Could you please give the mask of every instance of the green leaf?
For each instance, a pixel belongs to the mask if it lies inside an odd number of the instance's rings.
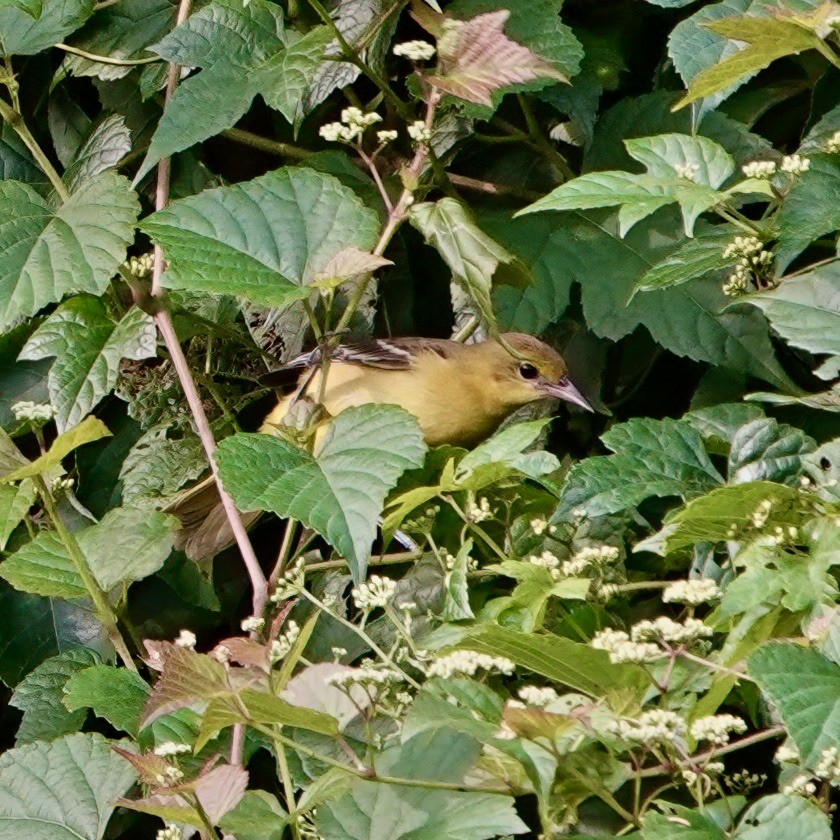
[[[75,598],[85,598],[88,593],[77,573],[71,558],[56,532],[52,531],[41,531],[33,540],[11,555],[0,566],[0,576],[6,580],[19,590],[48,597]]]
[[[659,813],[650,809],[645,815],[643,823],[643,840],[727,840],[728,835],[710,818],[695,809],[669,803],[663,803],[663,807],[667,809],[666,813]]]
[[[87,603],[44,598],[15,590],[8,583],[0,580],[0,636],[3,640],[0,650],[0,679],[12,687],[47,658],[82,646],[95,649],[103,656],[110,656],[114,654],[103,627]]]
[[[158,41],[172,29],[175,23],[177,8],[168,0],[123,0],[112,5],[100,7],[82,29],[74,34],[70,41],[71,45],[86,52],[121,60],[138,60],[150,57],[148,47]],[[68,53],[64,60],[64,67],[76,76],[92,76],[109,81],[125,77],[132,71],[132,67],[101,63]]]
[[[799,525],[810,506],[795,489],[770,481],[755,481],[747,483],[719,487],[691,501],[668,521],[665,545],[668,552],[675,551],[698,543],[723,541],[732,537],[729,531],[734,525],[739,532],[748,530],[752,522],[751,518],[765,499],[773,501],[772,522],[780,524]]]
[[[815,33],[801,24],[778,17],[728,17],[708,24],[708,28],[717,34],[748,44],[743,49],[700,72],[692,79],[686,96],[677,104],[682,107],[694,101],[720,92],[763,69],[779,58],[819,47],[822,43]]]
[[[0,126],[0,179],[22,181],[28,183],[41,184],[46,178],[34,162],[29,151],[11,127],[4,122]]]
[[[804,840],[830,840],[833,836],[828,817],[816,803],[799,796],[789,796],[781,794],[773,794],[763,797],[753,804],[743,813],[737,829],[732,836],[733,840],[777,840],[783,837],[795,837]]]
[[[510,659],[518,666],[546,677],[553,682],[559,683],[594,697],[601,697],[614,691],[629,689],[636,693],[644,690],[646,678],[641,669],[634,665],[616,665],[610,662],[607,654],[588,645],[550,634],[533,634],[493,625],[482,625],[467,634],[457,647]]]
[[[94,0],[35,0],[6,0],[0,7],[0,52],[9,55],[31,55],[48,49],[84,24],[87,18],[94,12]]]
[[[244,510],[270,510],[282,517],[294,517],[323,536],[347,561],[355,580],[363,580],[379,516],[387,493],[406,469],[420,466],[426,449],[415,418],[403,410],[393,406],[367,405],[345,410],[332,421],[326,438],[316,458],[282,439],[260,434],[237,434],[222,441],[216,457],[222,480],[239,507]]]
[[[722,403],[686,413],[681,419],[691,424],[699,432],[710,451],[716,454],[728,454],[732,439],[741,427],[764,417],[762,409],[757,406],[743,403]]]
[[[352,780],[348,793],[335,800],[318,805],[316,822],[319,835],[326,840],[353,840],[360,837],[377,837],[383,829],[379,815],[387,814],[387,836],[396,840],[488,840],[501,834],[522,834],[529,830],[516,814],[512,797],[486,793],[451,791],[386,784],[362,780]],[[444,728],[432,733],[423,733],[412,738],[402,745],[386,750],[376,758],[377,773],[402,778],[460,782],[470,765],[464,766],[463,758],[478,759],[479,744],[472,738]]]
[[[778,269],[782,270],[813,241],[826,234],[833,234],[840,229],[840,160],[837,155],[816,154],[810,157],[810,168],[795,179],[780,208],[776,219],[779,227],[778,243],[776,254]]]
[[[282,840],[289,816],[274,796],[264,790],[248,790],[235,808],[223,816],[218,824],[223,832],[234,836],[239,840]]]
[[[49,742],[39,742],[9,750],[0,759],[0,839],[17,840],[22,836],[55,840],[101,840],[114,807],[113,800],[126,793],[135,780],[135,773],[129,763],[114,753],[105,739],[96,734],[74,734]]]
[[[762,480],[789,483],[798,478],[803,468],[802,457],[815,449],[816,442],[800,430],[778,422],[771,418],[762,418],[746,424],[737,430],[731,442],[728,471],[729,481],[735,484]]]
[[[200,195],[176,201],[144,220],[140,227],[163,247],[169,264],[163,280],[168,287],[241,296],[255,303],[278,306],[309,296],[308,285],[336,253],[351,245],[369,251],[378,237],[379,223],[375,212],[363,206],[356,195],[332,177],[306,168],[283,168],[242,184],[204,191]]]
[[[678,496],[687,499],[698,496],[720,484],[723,480],[706,453],[700,434],[685,421],[636,418],[609,430],[601,440],[617,454],[590,457],[574,465],[563,488],[555,518],[561,519],[575,509],[584,509],[592,516],[614,513],[637,505],[650,496]]]
[[[816,354],[827,354],[832,357],[840,357],[840,261],[834,261],[788,280],[784,280],[775,289],[749,295],[745,298],[746,302],[761,309],[774,329],[790,344]]]
[[[447,197],[434,202],[426,202],[414,206],[411,211],[410,222],[439,253],[452,272],[455,280],[462,286],[488,324],[495,324],[490,298],[492,279],[500,265],[515,263],[516,257],[479,228],[464,205],[458,201]]]
[[[151,49],[163,58],[178,64],[202,68],[200,72],[182,82],[167,103],[137,178],[141,178],[161,159],[209,138],[233,125],[248,109],[255,94],[262,93],[268,105],[278,108],[291,122],[302,115],[306,82],[322,59],[325,45],[331,38],[326,27],[317,28],[304,36],[285,30],[282,8],[265,0],[255,0],[245,5],[233,0],[215,0],[196,12]]]
[[[63,178],[70,192],[74,193],[82,186],[94,180],[97,176],[110,169],[115,169],[131,149],[131,134],[122,115],[111,114],[97,124],[76,152],[74,158],[64,174]]]
[[[444,582],[444,595],[445,599],[442,614],[443,621],[451,622],[474,619],[475,617],[469,602],[469,589],[467,577],[468,565],[473,545],[472,539],[468,538],[463,542],[458,551],[451,569],[447,571]]]
[[[47,379],[49,365],[42,362],[32,363],[15,361],[25,342],[38,320],[33,320],[22,324],[18,327],[0,335],[0,428],[15,432],[20,425],[11,411],[11,407],[20,401],[29,401],[39,404],[49,403]]]
[[[123,358],[138,360],[154,356],[156,347],[156,327],[151,317],[134,306],[118,323],[111,319],[103,302],[98,298],[85,295],[72,298],[57,308],[30,337],[20,354],[19,359],[32,361],[56,356],[48,378],[51,401],[56,410],[57,427],[62,431],[74,426],[108,394],[117,382],[120,362]]]
[[[8,485],[0,484],[0,550],[4,550],[12,533],[24,518],[37,497],[37,491],[34,484],[31,480],[25,480],[16,485]]]
[[[699,215],[721,201],[723,197],[716,190],[735,168],[732,158],[721,146],[707,138],[676,134],[666,134],[624,141],[628,154],[646,167],[643,175],[619,171],[596,172],[574,178],[523,210],[519,214],[550,210],[575,210],[619,206],[619,232],[622,237],[638,222],[670,203],[678,203],[682,212],[686,236],[692,236],[694,224]],[[691,171],[684,176],[681,167],[690,167]]]
[[[668,288],[702,277],[709,272],[723,270],[731,261],[723,257],[723,252],[726,246],[737,234],[737,229],[730,225],[719,225],[705,230],[686,242],[642,275],[635,283],[635,292],[645,292]]]
[[[117,729],[126,732],[136,739],[139,733],[138,722],[147,700],[149,688],[139,675],[126,669],[102,664],[87,668],[74,673],[64,685],[64,704],[69,711],[91,708],[96,715],[105,719]]]
[[[748,658],[748,673],[758,684],[762,691],[775,706],[791,737],[797,746],[805,766],[813,769],[823,750],[837,744],[840,737],[840,666],[830,661],[814,650],[790,643],[773,643],[763,646]]]
[[[78,731],[85,722],[86,715],[84,711],[69,711],[62,702],[64,685],[75,674],[99,662],[99,655],[89,648],[79,647],[49,658],[34,669],[19,683],[8,703],[24,712],[15,740],[18,745],[40,740],[52,740],[59,736]]]
[[[56,211],[28,185],[13,181],[0,181],[0,330],[19,317],[33,315],[46,305],[58,301],[70,292],[102,293],[125,255],[127,246],[132,242],[139,204],[126,179],[112,172],[106,172],[82,186]],[[101,213],[103,206],[108,208],[108,214]]]
[[[146,577],[161,568],[172,547],[175,518],[166,514],[129,508],[117,508],[108,512],[100,522],[75,533],[79,545],[97,582],[105,590]],[[35,538],[9,557],[0,567],[0,575],[18,589],[49,597],[79,598],[87,596],[87,591],[77,573],[71,558],[57,534],[52,531],[42,531]],[[121,548],[114,552],[115,543]]]

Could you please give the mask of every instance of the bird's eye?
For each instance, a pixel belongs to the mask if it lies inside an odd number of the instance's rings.
[[[519,367],[519,373],[524,379],[529,380],[535,379],[538,375],[538,369],[533,365],[529,363],[522,363]]]

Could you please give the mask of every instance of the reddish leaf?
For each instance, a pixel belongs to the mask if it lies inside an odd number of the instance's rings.
[[[248,777],[247,771],[241,767],[228,764],[218,766],[196,779],[194,785],[195,794],[203,810],[212,824],[216,824],[222,817],[236,806],[241,799],[247,787]]]

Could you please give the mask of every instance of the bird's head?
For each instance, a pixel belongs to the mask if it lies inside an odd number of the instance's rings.
[[[593,411],[592,406],[568,378],[566,364],[562,358],[553,348],[530,335],[519,333],[504,333],[499,342],[494,342],[495,372],[494,378],[498,387],[504,391],[506,400],[513,405],[524,405],[540,399],[557,398],[581,407],[588,411]]]

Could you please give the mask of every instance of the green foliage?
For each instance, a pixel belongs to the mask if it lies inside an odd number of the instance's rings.
[[[189,6],[164,0],[0,0],[0,679],[5,683],[7,750],[0,758],[0,837],[121,838],[187,831],[252,840],[545,837],[716,840],[826,839],[835,834],[840,663],[840,261],[840,37],[836,3],[813,0],[648,0],[392,3],[381,0],[209,0]],[[446,344],[417,362],[397,344],[359,360],[367,339],[417,335],[479,342],[506,332],[529,332],[562,353],[568,378],[597,410],[533,403],[513,411],[471,448],[426,445],[423,433],[452,414],[467,420],[528,385],[476,366],[471,382],[453,374]],[[399,381],[429,416],[408,415],[406,390],[381,393],[363,380],[369,364],[380,382]],[[279,422],[261,426],[280,390],[289,410]],[[356,379],[332,401],[336,366]]]

